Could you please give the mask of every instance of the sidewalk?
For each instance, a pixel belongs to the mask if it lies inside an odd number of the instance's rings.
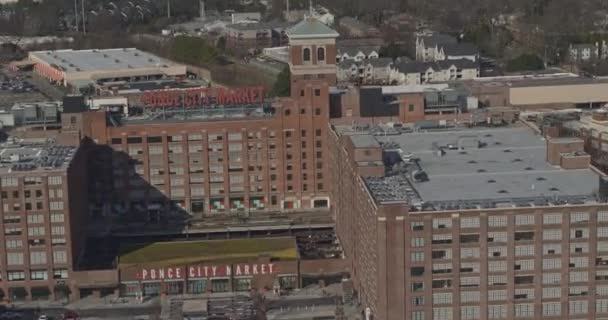
[[[86,297],[71,303],[65,303],[57,301],[35,301],[10,303],[6,305],[22,309],[56,309],[79,310],[119,309],[130,308],[145,309],[161,305],[160,304],[160,299],[156,298],[148,299],[141,302],[134,298],[120,298],[106,297],[100,298],[90,297]]]

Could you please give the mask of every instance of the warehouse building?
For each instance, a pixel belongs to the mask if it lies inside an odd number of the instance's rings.
[[[101,84],[111,82],[149,80],[168,78],[184,78],[186,74],[186,67],[134,48],[117,48],[119,49],[65,50],[29,52],[29,59],[34,65],[34,71],[44,77],[62,86],[68,86],[76,89],[86,87],[92,84]]]
[[[330,152],[331,194],[338,235],[351,265],[352,277],[361,302],[378,319],[396,320],[407,319],[602,319],[608,317],[608,214],[606,177],[590,165],[590,156],[583,151],[584,141],[577,138],[543,138],[528,128],[519,126],[495,129],[461,129],[380,135],[349,126],[335,126],[330,133]]]

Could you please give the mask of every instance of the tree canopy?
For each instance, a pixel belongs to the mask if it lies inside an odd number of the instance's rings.
[[[521,54],[521,55],[507,62],[506,69],[510,72],[522,71],[535,70],[540,70],[544,69],[544,64],[542,59],[538,55],[534,54]]]
[[[291,83],[289,66],[285,66],[285,67],[278,75],[271,92],[275,96],[281,96],[279,97],[289,96],[291,91],[291,87],[290,83]]]

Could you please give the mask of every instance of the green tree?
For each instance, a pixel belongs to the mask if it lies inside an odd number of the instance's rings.
[[[510,72],[521,71],[536,70],[540,70],[544,69],[544,63],[542,59],[538,55],[534,54],[521,54],[521,55],[507,62],[506,69]]]
[[[195,65],[206,65],[212,62],[217,56],[217,50],[204,39],[196,37],[182,36],[174,38],[170,47],[172,48],[170,55],[172,59],[184,63]]]
[[[287,65],[278,75],[271,92],[273,96],[278,96],[282,97],[289,96],[291,91],[290,81],[290,71]]]

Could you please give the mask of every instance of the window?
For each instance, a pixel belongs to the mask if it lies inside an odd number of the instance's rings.
[[[507,290],[492,290],[488,291],[488,301],[505,301],[507,298]]]
[[[580,314],[584,314],[588,313],[588,302],[585,300],[582,300],[578,301],[570,301],[569,304],[569,314],[571,315]]]
[[[478,291],[466,291],[460,293],[460,298],[462,303],[473,302],[479,302],[481,298],[480,296],[480,292]]]
[[[424,274],[424,267],[412,267],[411,269],[410,267],[411,276],[416,277],[423,276]]]
[[[461,248],[460,253],[460,255],[461,259],[474,258],[478,258],[480,257],[480,253],[479,248]]]
[[[44,236],[45,234],[45,228],[43,227],[29,227],[28,230],[28,236]]]
[[[561,267],[561,259],[543,259],[543,264],[542,262],[543,270],[556,269],[560,269]]]
[[[570,216],[570,223],[585,223],[589,221],[589,213],[584,212],[581,212],[577,213],[571,213]]]
[[[588,253],[589,251],[589,244],[587,243],[571,243],[570,246],[570,253],[573,254],[584,253]]]
[[[53,278],[56,279],[67,279],[68,277],[68,273],[67,269],[55,269],[53,272]]]
[[[412,104],[409,104],[408,109],[409,112],[414,112],[415,108],[416,107]]]
[[[312,61],[311,60],[311,49],[309,48],[304,48],[303,51],[303,61],[308,62]]]
[[[414,231],[423,231],[424,229],[424,222],[420,221],[421,222],[411,222],[411,230]]]
[[[597,220],[600,222],[608,222],[608,211],[599,211],[597,214]]]
[[[452,293],[433,293],[433,305],[444,304],[452,304]]]
[[[608,313],[608,300],[596,300],[596,313]]]
[[[25,273],[22,271],[8,271],[7,273],[8,277],[8,281],[24,281],[25,279]]]
[[[63,210],[64,208],[64,203],[62,202],[56,201],[48,203],[50,204],[49,209],[52,210]]]
[[[489,261],[488,264],[488,268],[490,272],[506,272],[507,270],[507,262],[505,261]]]
[[[516,215],[515,218],[515,224],[519,226],[522,225],[533,225],[535,220],[534,217],[534,215]]]
[[[0,183],[2,187],[14,187],[18,186],[18,181],[16,177],[2,177],[0,181],[1,181]],[[49,177],[49,181],[50,183],[50,179]]]
[[[64,226],[53,226],[52,229],[52,235],[63,235],[65,234],[65,230]]]
[[[534,315],[534,304],[529,303],[531,304],[515,304],[514,308],[515,312],[515,317],[533,317]]]
[[[425,315],[424,311],[413,311],[412,314],[412,320],[425,320]]]
[[[58,250],[60,251],[53,251],[53,262],[56,263],[67,263],[67,255],[66,251],[62,250]]]
[[[439,259],[448,260],[452,259],[452,249],[445,249],[441,250],[433,250],[432,253],[432,259]]]
[[[411,244],[412,247],[423,247],[424,245],[424,238],[413,238]]]
[[[412,291],[414,291],[415,292],[424,290],[424,283],[422,282],[413,282],[412,285]]]
[[[570,229],[570,239],[585,239],[589,238],[589,229],[587,228],[578,228],[576,229]]]
[[[316,129],[315,131],[315,135],[318,137],[322,136],[321,135],[321,131],[322,133],[321,129]]]
[[[461,319],[464,320],[472,320],[479,319],[480,317],[480,307],[478,306],[463,306],[465,307],[461,307]]]
[[[514,270],[527,271],[535,270],[534,269],[534,260],[517,260],[519,261],[515,261],[515,263]]]
[[[315,96],[319,96],[321,95],[321,91],[320,89],[316,89],[314,90]],[[315,110],[315,115],[320,115],[320,110],[321,109],[317,108]]]
[[[452,243],[452,234],[439,234],[437,235],[433,235],[432,238],[432,244],[448,244]]]
[[[503,257],[507,255],[507,247],[489,247],[488,250],[488,257]]]
[[[543,247],[543,255],[548,255],[561,254],[561,244],[556,243],[554,244],[544,244]]]
[[[452,264],[450,263],[441,263],[437,264],[433,264],[432,269],[433,267],[432,273],[434,274],[451,273],[452,271]]]
[[[505,232],[488,232],[488,242],[501,243],[506,243],[507,241],[507,233]]]
[[[58,213],[60,214],[51,214],[50,219],[51,219],[51,223],[63,223],[65,218],[63,213]]]
[[[489,305],[488,308],[488,319],[506,319],[507,317],[507,305]]]
[[[561,240],[562,238],[562,234],[561,230],[557,229],[553,230],[544,230],[543,233],[543,240]]]
[[[411,255],[411,261],[414,262],[420,262],[424,261],[424,252],[412,252]]]
[[[317,60],[320,61],[325,61],[325,48],[321,47],[320,47],[318,48],[317,49]]]
[[[542,278],[543,284],[560,284],[561,282],[561,274],[559,273],[543,273]]]
[[[542,305],[542,312],[543,316],[557,316],[561,315],[561,302],[543,302]]]
[[[488,226],[491,227],[506,227],[507,225],[507,216],[489,216],[488,219]]]
[[[461,263],[460,268],[460,272],[463,273],[471,273],[469,272],[475,273],[479,273],[480,271],[480,266],[479,262],[475,262],[471,263]]]
[[[452,226],[452,222],[451,218],[437,218],[433,219],[433,229],[444,229],[451,228]]]
[[[27,219],[28,224],[37,223],[44,223],[44,216],[42,215],[29,215],[28,214]]]
[[[480,226],[480,222],[478,217],[466,217],[460,219],[460,227],[463,228],[479,228]]]
[[[569,263],[569,267],[572,268],[583,268],[588,267],[588,257],[571,257]]]
[[[524,245],[522,246],[516,246],[515,249],[515,255],[518,256],[533,256],[534,254],[534,246],[532,245]]]
[[[460,282],[460,287],[479,287],[480,285],[480,278],[478,277],[461,277]]]
[[[547,225],[548,224],[561,224],[562,222],[562,215],[560,214],[545,214],[543,217],[543,224]]]
[[[451,320],[453,317],[452,308],[450,307],[444,307],[442,308],[433,308],[433,320]]]
[[[503,286],[507,284],[507,276],[505,275],[492,275],[488,276],[488,285],[491,286]],[[505,267],[506,265],[506,260],[505,262]]]
[[[23,253],[7,253],[7,265],[22,265],[24,262],[24,257]]]
[[[30,272],[30,276],[31,280],[48,280],[48,272],[45,270],[33,270]]]
[[[62,183],[62,177],[60,176],[53,176],[48,178],[48,184],[51,185],[61,185]]]
[[[22,248],[23,244],[22,240],[6,240],[6,248],[9,249],[17,249]]]
[[[569,280],[571,283],[576,282],[587,282],[588,280],[588,272],[570,272],[569,275]]]
[[[30,252],[30,264],[34,265],[41,264],[46,264],[47,262],[47,257],[46,252],[40,252],[34,251],[36,252]]]

